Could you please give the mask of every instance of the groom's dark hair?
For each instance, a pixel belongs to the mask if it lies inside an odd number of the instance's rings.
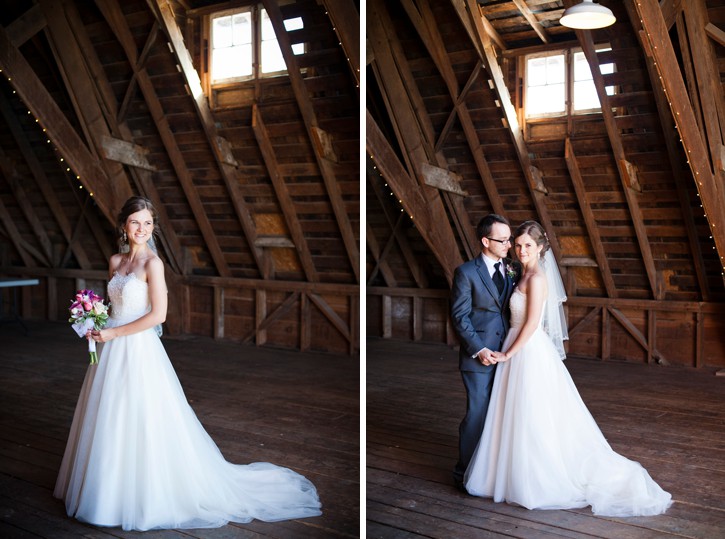
[[[476,229],[479,242],[481,242],[482,238],[487,237],[490,235],[494,223],[501,223],[506,225],[510,227],[509,221],[504,217],[500,215],[496,214],[489,214],[480,219]]]

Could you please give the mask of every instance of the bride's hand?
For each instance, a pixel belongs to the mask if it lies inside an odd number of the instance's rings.
[[[114,338],[111,329],[106,330],[93,330],[89,333],[91,333],[91,338],[97,342],[102,343],[108,342]]]

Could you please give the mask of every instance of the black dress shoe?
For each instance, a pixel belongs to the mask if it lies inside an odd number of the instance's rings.
[[[468,494],[463,481],[459,479],[455,478],[454,479],[454,484],[457,489],[463,493]]]

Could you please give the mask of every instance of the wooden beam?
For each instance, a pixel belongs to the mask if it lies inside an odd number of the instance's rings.
[[[16,19],[6,28],[8,36],[13,45],[18,48],[42,30],[47,25],[46,20],[41,8],[37,3],[31,7],[22,15]]]
[[[85,133],[90,151],[97,157],[101,155],[102,137],[111,135],[108,126],[104,120],[92,79],[86,66],[78,43],[75,38],[75,31],[71,28],[60,0],[38,0],[48,23],[45,30],[60,72],[75,110],[78,121]],[[110,185],[112,198],[109,202],[117,212],[128,198],[133,195],[131,183],[122,165],[116,161],[101,160],[100,165],[106,173]]]
[[[314,282],[319,281],[319,277],[292,198],[288,188],[280,172],[278,162],[258,105],[255,103],[252,108],[252,128],[274,189],[288,229],[296,246],[299,259],[307,280]]]
[[[393,233],[386,240],[384,248],[375,257],[376,261],[376,265],[368,275],[367,284],[370,285],[374,279],[377,273],[381,268],[383,263],[387,264],[386,259],[391,249],[395,242],[395,237],[399,230],[404,218],[404,213],[401,212],[394,227]],[[373,242],[377,247],[377,243],[373,234]],[[368,230],[372,233],[372,228]]]
[[[545,43],[549,43],[551,40],[546,30],[536,17],[527,4],[525,0],[512,0],[515,5],[530,25],[539,38]]]
[[[360,17],[355,3],[351,0],[321,0],[337,34],[354,78],[359,88],[360,81]]]
[[[398,159],[395,152],[385,138],[377,124],[368,111],[366,117],[366,146],[384,177],[401,202],[407,213],[413,217],[420,233],[441,265],[449,283],[451,283],[454,269],[463,262],[450,226],[442,226],[448,219],[442,202],[436,191],[427,190],[427,196],[424,196],[418,183],[410,177]]]
[[[461,188],[460,184],[462,180],[461,176],[453,172],[423,162],[420,166],[423,179],[426,185],[464,197],[469,196],[467,192]]]
[[[262,0],[274,29],[288,72],[291,84],[313,148],[315,139],[314,128],[318,128],[319,124],[310,95],[307,90],[286,29],[279,6],[275,0]],[[353,231],[349,217],[335,173],[332,163],[316,150],[315,155],[348,256],[352,270],[359,283],[360,277],[359,247]]]
[[[11,217],[6,207],[0,197],[0,220],[5,228],[5,232],[26,266],[31,267],[37,266],[31,255],[31,250],[26,242],[23,240],[15,223]],[[44,262],[43,256],[36,252],[36,258],[39,258],[39,261]]]
[[[76,131],[18,49],[11,43],[5,30],[0,27],[0,68],[20,97],[35,117],[41,119],[49,140],[57,147],[59,152],[79,177],[81,182],[96,198],[97,204],[109,222],[115,223],[114,193],[106,173],[78,135]]]
[[[268,277],[270,269],[261,252],[254,244],[257,233],[251,210],[244,199],[240,186],[245,183],[241,173],[234,164],[230,164],[228,156],[223,152],[223,147],[218,141],[220,137],[207,99],[203,91],[200,79],[184,42],[183,36],[175,20],[171,6],[167,0],[154,0],[160,16],[159,22],[161,28],[170,40],[174,53],[191,93],[196,111],[219,168],[220,173],[227,188],[234,209],[243,231],[247,243],[262,276]]]
[[[352,342],[352,334],[351,329],[348,325],[330,306],[321,295],[313,293],[308,294],[310,300],[317,306],[320,311],[332,324],[348,342]]]
[[[576,196],[584,221],[588,235],[605,288],[608,297],[617,297],[617,291],[608,262],[594,214],[588,199],[584,182],[575,155],[571,141],[568,137],[565,142],[565,159],[570,175]]]
[[[682,11],[681,0],[660,0],[659,5],[667,27],[669,29],[674,25],[678,16]],[[627,0],[628,3],[631,0]],[[693,0],[686,0],[691,1]]]
[[[114,138],[108,135],[101,137],[101,147],[104,157],[130,166],[141,168],[151,171],[157,171],[156,167],[150,164],[147,158],[148,150],[132,142]]]
[[[154,86],[145,68],[137,69],[138,53],[134,39],[124,15],[116,1],[106,1],[96,0],[96,4],[119,41],[130,63],[137,75],[138,83],[141,90],[150,115],[154,122],[185,195],[218,272],[222,276],[230,276],[231,272],[219,244],[204,207],[185,162],[184,156],[177,144]]]
[[[470,28],[472,42],[479,44],[478,48],[481,53],[481,59],[492,80],[494,89],[502,108],[505,122],[510,134],[534,205],[537,211],[539,221],[546,231],[554,254],[557,259],[561,258],[562,254],[555,229],[549,215],[544,199],[544,194],[537,189],[537,183],[532,174],[530,153],[525,142],[509,92],[490,37],[483,27],[481,10],[474,0],[452,0],[460,20],[471,23],[466,27]]]
[[[74,3],[65,3],[66,13],[70,24],[74,29],[74,37],[78,42],[88,69],[92,75],[98,96],[99,103],[113,135],[127,142],[133,142],[134,138],[130,128],[120,117],[117,113],[118,105],[115,94],[111,86],[105,71],[98,58]],[[168,216],[165,205],[161,200],[149,170],[137,168],[131,168],[130,173],[139,192],[151,200],[157,212],[161,225],[159,235],[161,243],[171,268],[176,274],[183,274],[189,265],[184,263],[186,250],[181,244]]]
[[[51,186],[37,155],[34,151],[5,96],[0,93],[0,114],[4,119],[33,177],[35,182],[58,225],[63,236],[71,247],[78,263],[82,269],[91,269],[91,262],[82,244],[77,242],[73,244],[71,241],[73,233],[73,229],[62,205],[59,201],[56,192]],[[53,266],[57,261],[53,260]]]
[[[712,23],[708,22],[704,29],[706,34],[712,39],[716,42],[725,48],[725,32]]]
[[[678,197],[688,238],[688,246],[692,255],[694,270],[697,277],[700,291],[703,300],[708,301],[710,297],[709,285],[705,270],[705,264],[693,214],[686,185],[690,178],[685,178],[683,171],[685,169],[678,143],[679,135],[676,131],[663,87],[658,78],[658,72],[653,62],[652,53],[649,47],[649,43],[644,34],[641,23],[632,2],[626,0],[625,5],[632,25],[645,52],[645,61],[662,129],[673,176],[677,187]]]
[[[601,107],[602,114],[615,161],[630,215],[635,231],[652,294],[657,299],[661,299],[664,292],[657,284],[657,274],[644,220],[637,196],[637,192],[633,187],[630,172],[627,167],[628,162],[620,134],[606,90],[592,37],[590,31],[577,30],[576,34],[588,63]]]
[[[372,228],[368,220],[366,220],[366,242],[376,264],[375,268],[369,273],[367,281],[369,285],[377,270],[379,269],[387,286],[396,287],[397,283],[394,273],[390,267],[389,263],[382,257],[382,253],[373,229]],[[390,237],[395,237],[395,234]]]
[[[658,5],[654,0],[639,0],[635,5],[640,18],[658,70],[663,90],[668,97],[671,113],[680,134],[685,152],[690,166],[711,231],[720,260],[721,268],[725,257],[725,193],[721,190],[725,180],[722,171],[713,172],[707,146],[698,127],[672,44]]]

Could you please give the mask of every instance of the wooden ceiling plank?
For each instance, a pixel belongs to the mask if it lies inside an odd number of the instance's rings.
[[[138,82],[150,115],[154,122],[185,195],[216,268],[217,272],[222,276],[231,276],[231,272],[219,245],[217,238],[209,220],[190,173],[186,165],[183,154],[177,144],[154,86],[146,70],[143,68],[138,71]],[[117,1],[105,1],[97,0],[97,5],[122,46],[129,61],[135,71],[138,54],[134,39],[127,22],[121,11]]]
[[[666,26],[657,2],[653,0],[638,0],[636,7],[652,52],[654,61],[660,74],[660,80],[669,102],[671,113],[680,134],[688,160],[712,234],[721,265],[725,259],[725,196],[721,187],[725,182],[723,171],[713,172],[707,147],[698,127],[688,94]]]
[[[0,92],[0,112],[9,128],[12,135],[36,183],[68,244],[71,244],[72,232],[72,227],[63,207],[60,203],[54,190],[51,186],[46,174],[35,153],[6,98]],[[82,269],[91,269],[91,263],[83,246],[79,244],[73,247],[73,253]]]
[[[93,45],[81,20],[75,3],[65,3],[66,12],[69,22],[74,29],[74,37],[78,42],[88,69],[91,73],[103,111],[112,133],[128,143],[133,143],[133,136],[129,127],[117,114],[118,104],[105,71],[95,52]],[[159,237],[172,270],[178,274],[184,274],[187,269],[183,261],[184,250],[173,227],[165,225],[170,223],[169,216],[148,170],[131,167],[130,173],[139,192],[150,199],[156,210],[161,224],[159,228]]]
[[[265,277],[269,277],[271,267],[264,256],[262,250],[255,245],[257,234],[251,210],[242,195],[240,187],[244,182],[240,172],[236,166],[230,164],[218,140],[222,138],[218,133],[215,120],[210,109],[208,101],[203,91],[200,79],[184,42],[183,36],[176,22],[170,5],[167,0],[155,0],[155,4],[161,17],[158,21],[162,30],[169,39],[172,46],[174,55],[177,60],[189,88],[196,111],[210,147],[217,162],[220,173],[228,191],[232,204],[250,250],[255,260],[259,273]],[[144,59],[143,52],[140,59]]]
[[[594,214],[587,197],[585,183],[583,179],[577,162],[576,157],[570,138],[567,138],[565,142],[565,161],[574,187],[575,193],[584,221],[589,238],[605,288],[608,297],[615,299],[618,295],[617,291],[608,262]]]
[[[373,166],[373,160],[368,159],[366,163],[366,174],[370,186],[382,209],[385,218],[397,242],[399,248],[416,283],[419,288],[428,288],[429,284],[425,274],[422,269],[405,234],[399,229],[395,229],[395,221],[398,216],[394,214],[385,200],[388,194],[382,192],[378,181],[373,178],[381,176]]]
[[[714,51],[714,46],[705,32],[705,28],[709,21],[705,0],[696,0],[683,3],[685,20],[687,24],[689,43],[691,51],[702,109],[706,138],[710,151],[711,162],[714,169],[725,170],[725,166],[721,161],[721,150],[725,137],[725,98],[720,78],[720,72]]]
[[[557,260],[561,260],[562,254],[555,229],[549,215],[544,199],[545,195],[537,189],[537,183],[532,174],[532,167],[529,151],[523,137],[523,133],[509,92],[490,37],[483,28],[481,8],[473,0],[452,0],[460,20],[469,20],[472,33],[470,35],[471,41],[478,44],[477,48],[482,52],[481,59],[491,78],[503,112],[506,125],[510,133],[532,200],[537,211],[539,221],[546,231],[554,254]]]
[[[369,287],[378,270],[379,270],[383,277],[386,286],[393,287],[397,287],[397,281],[394,274],[388,262],[383,258],[380,247],[374,232],[368,220],[366,220],[366,242],[376,264],[374,269],[369,274],[367,281]],[[396,238],[395,233],[390,238]]]
[[[591,33],[587,31],[577,30],[576,33],[592,74],[593,80],[601,106],[601,110],[617,169],[629,210],[630,215],[635,231],[652,294],[655,299],[663,299],[664,290],[658,284],[655,264],[642,213],[637,196],[637,192],[633,187],[630,172],[627,168],[628,160],[605,87]]]
[[[398,132],[402,148],[406,148],[407,158],[418,181],[424,185],[422,166],[426,164],[436,164],[445,170],[448,166],[443,155],[434,151],[435,134],[432,123],[427,113],[425,104],[419,91],[401,44],[393,27],[393,23],[383,2],[377,0],[374,11],[375,23],[368,28],[368,34],[374,36],[372,42],[375,53],[375,73],[388,95],[386,100],[389,115],[402,127]],[[438,194],[445,203],[468,258],[476,256],[480,251],[480,246],[461,197],[442,191]]]
[[[680,156],[679,147],[676,142],[680,137],[676,131],[662,86],[658,79],[658,74],[653,62],[652,53],[632,1],[626,1],[625,5],[632,25],[645,53],[645,62],[654,95],[661,126],[664,134],[664,140],[674,179],[676,184],[678,197],[688,238],[688,247],[692,256],[692,260],[700,291],[703,301],[709,301],[710,295],[710,289],[705,270],[705,264],[694,218],[694,214],[690,205],[688,192],[685,186],[689,179],[683,174],[684,164]]]
[[[381,173],[409,215],[413,216],[417,228],[443,269],[449,284],[451,283],[454,269],[463,262],[457,243],[450,226],[445,226],[448,220],[443,204],[436,190],[425,188],[430,194],[432,190],[433,195],[423,196],[422,188],[415,179],[410,177],[368,110],[366,117],[366,144],[368,151],[373,157]]]
[[[351,69],[351,71],[358,87],[360,82],[360,17],[355,3],[351,0],[321,0],[324,6],[340,41]]]
[[[278,162],[258,105],[254,104],[252,110],[252,128],[268,172],[269,177],[272,183],[289,232],[295,245],[302,266],[308,281],[315,282],[319,281],[319,276],[314,265],[314,262],[291,196],[288,188],[279,170]]]
[[[111,185],[103,168],[77,134],[75,130],[20,52],[10,41],[4,29],[0,28],[0,68],[20,97],[35,117],[40,119],[48,137],[78,176],[81,182],[90,192],[95,194],[97,203],[104,215],[111,223],[115,223],[115,208],[111,205],[114,199]]]
[[[280,8],[276,0],[263,0],[263,4],[270,18],[287,67],[289,78],[312,145],[316,149],[314,153],[336,218],[341,236],[353,271],[357,281],[360,282],[360,271],[359,248],[347,211],[332,163],[319,153],[316,147],[314,128],[318,128],[319,124],[310,95],[307,91],[287,32],[285,28]]]
[[[16,201],[42,249],[42,253],[44,256],[43,263],[51,267],[54,265],[53,250],[51,242],[43,225],[33,207],[32,203],[29,199],[23,184],[23,179],[11,161],[6,155],[4,151],[0,147],[0,169],[14,196]]]
[[[523,16],[531,26],[538,37],[545,43],[550,43],[551,39],[547,31],[539,21],[536,16],[531,10],[524,0],[512,0]]]

